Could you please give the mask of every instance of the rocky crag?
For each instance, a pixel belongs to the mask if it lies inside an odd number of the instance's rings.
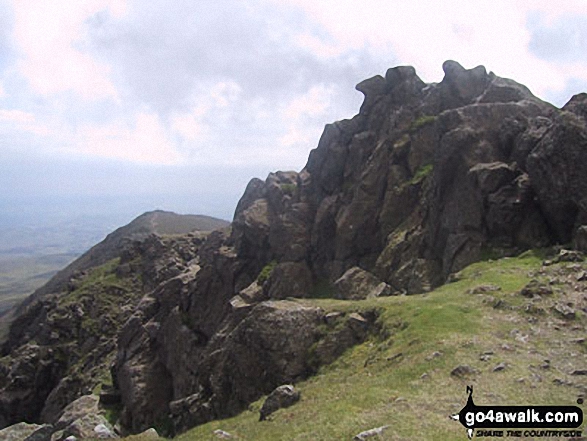
[[[358,116],[328,125],[302,172],[272,172],[265,181],[252,179],[236,209],[231,228],[209,234],[163,238],[151,235],[125,244],[106,261],[80,275],[65,277],[67,289],[46,289],[19,311],[0,361],[0,428],[20,421],[56,423],[67,404],[103,385],[105,401],[120,402],[119,430],[138,433],[154,425],[170,435],[213,419],[231,416],[276,387],[311,375],[319,365],[331,362],[347,348],[363,340],[377,328],[377,312],[327,315],[318,307],[304,306],[287,298],[332,297],[346,299],[426,292],[444,283],[451,274],[484,257],[513,255],[530,248],[572,243],[578,248],[587,249],[587,146],[587,94],[577,95],[561,110],[536,98],[526,87],[488,72],[481,66],[468,70],[453,61],[444,63],[444,79],[438,84],[424,84],[412,67],[400,66],[356,85],[365,97]],[[114,316],[102,312],[103,305],[111,305]],[[84,318],[111,318],[109,323]]]

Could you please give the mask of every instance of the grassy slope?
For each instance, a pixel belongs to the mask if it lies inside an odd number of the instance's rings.
[[[446,285],[427,295],[383,298],[357,302],[321,299],[297,301],[321,306],[326,310],[359,310],[377,308],[381,311],[380,322],[384,329],[383,334],[351,349],[331,365],[321,368],[317,375],[296,385],[302,392],[302,400],[293,407],[275,412],[268,421],[258,422],[258,412],[263,400],[253,403],[248,410],[233,418],[201,425],[178,437],[179,441],[216,440],[213,430],[222,429],[242,440],[348,440],[361,431],[389,424],[389,429],[374,440],[466,440],[463,427],[447,417],[463,408],[466,401],[465,385],[474,384],[476,404],[564,404],[575,405],[581,387],[587,386],[584,377],[569,375],[573,370],[587,368],[587,346],[576,339],[585,336],[585,313],[578,311],[577,319],[567,321],[557,318],[550,312],[538,316],[525,312],[525,306],[530,300],[519,295],[519,290],[533,277],[540,276],[541,258],[534,253],[527,253],[519,257],[475,264],[460,273],[460,280]],[[466,379],[452,377],[449,373],[459,364],[469,364],[480,372]],[[488,284],[500,286],[500,291],[472,294],[468,290]],[[547,311],[555,300],[569,299],[562,289],[552,297],[541,301]],[[506,369],[495,373],[493,369],[500,361],[507,364]],[[556,264],[550,271],[562,271],[571,264]],[[550,360],[550,368],[543,368],[545,358]],[[483,362],[480,355],[491,352]],[[432,357],[434,352],[442,352],[440,356]],[[570,383],[560,385],[555,379]]]

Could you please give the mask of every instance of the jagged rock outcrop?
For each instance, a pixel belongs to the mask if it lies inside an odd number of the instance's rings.
[[[443,283],[449,275],[488,254],[510,255],[529,248],[572,241],[584,250],[587,220],[587,144],[586,95],[577,95],[561,110],[536,98],[525,86],[487,72],[482,66],[467,70],[454,61],[446,61],[441,83],[425,84],[410,66],[395,67],[356,86],[366,96],[357,116],[328,125],[302,171],[270,173],[266,180],[252,179],[237,206],[231,229],[164,240],[151,235],[118,252],[119,259],[104,276],[133,282],[124,288],[91,289],[96,296],[119,299],[116,325],[82,299],[66,303],[68,292],[80,293],[97,280],[91,270],[69,277],[64,292],[40,296],[23,309],[12,328],[4,359],[0,364],[0,428],[25,417],[54,423],[60,409],[96,385],[71,372],[74,365],[93,378],[112,362],[112,394],[122,405],[120,424],[124,431],[137,433],[155,425],[171,435],[212,419],[231,416],[276,387],[302,379],[377,331],[376,312],[326,312],[294,298],[328,297],[359,298],[425,292]],[[97,319],[97,328],[86,329],[84,316]],[[83,349],[69,355],[74,344]]]
[[[576,227],[582,222],[585,169],[582,164],[585,123],[575,114],[557,109],[533,96],[527,88],[511,80],[499,78],[481,66],[468,70],[451,60],[442,65],[446,75],[440,84],[425,85],[410,66],[389,69],[385,77],[377,76],[358,84],[357,89],[366,95],[358,116],[327,126],[316,149],[311,152],[307,165],[300,173],[272,173],[266,181],[252,180],[236,211],[233,232],[237,254],[259,262],[259,267],[274,259],[281,265],[287,262],[304,262],[315,280],[326,279],[333,282],[354,265],[372,272],[396,292],[422,292],[438,285],[451,273],[478,259],[490,248],[506,253],[560,241],[569,241]],[[569,107],[580,114],[582,100],[577,97]],[[291,243],[296,252],[289,253],[284,243]]]
[[[64,408],[79,397],[90,393],[97,388],[111,383],[110,368],[115,359],[117,333],[133,313],[143,296],[163,281],[178,275],[193,267],[197,251],[204,238],[198,233],[180,237],[164,238],[152,235],[135,242],[127,242],[118,257],[101,266],[78,273],[71,277],[61,292],[40,296],[27,305],[11,326],[9,336],[3,347],[4,358],[0,358],[0,428],[25,420],[55,424]]]

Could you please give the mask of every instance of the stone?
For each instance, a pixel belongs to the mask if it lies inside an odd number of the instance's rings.
[[[219,429],[218,429],[213,432],[216,438],[221,439],[234,439],[234,437],[229,433],[223,430]]]
[[[73,436],[80,439],[94,438],[103,439],[111,439],[118,438],[113,429],[104,417],[104,416],[96,414],[87,414],[76,420],[63,430],[63,436],[67,437],[69,436]]]
[[[485,285],[481,285],[467,290],[467,293],[472,294],[482,294],[486,293],[491,292],[501,291],[501,287],[500,287],[496,285],[487,284]]]
[[[468,365],[459,365],[452,370],[450,374],[451,376],[459,378],[464,378],[476,375],[479,371],[476,369]]]
[[[107,439],[118,438],[112,429],[108,427],[103,423],[100,423],[94,427],[94,429],[95,437],[99,439]]]
[[[243,301],[248,304],[257,303],[261,301],[266,300],[266,297],[263,291],[263,288],[256,280],[246,288],[240,291],[239,294]]]
[[[386,425],[387,426],[383,426],[367,430],[360,433],[356,435],[353,439],[355,441],[362,441],[370,439],[368,438],[378,437],[386,431],[390,426]]]
[[[356,300],[383,296],[387,296],[391,294],[391,287],[377,278],[373,274],[358,267],[353,267],[346,271],[340,278],[335,281],[334,285],[337,291],[334,297],[347,300]]]
[[[561,243],[569,243],[572,239],[574,227],[578,220],[584,218],[584,196],[587,192],[587,158],[584,154],[587,144],[587,126],[584,119],[579,121],[577,116],[567,112],[561,112],[556,119],[556,123],[548,130],[528,156],[527,161],[527,170],[531,181],[535,183],[535,189],[540,206],[544,213],[550,228],[555,232],[557,240]]]
[[[49,441],[54,428],[50,425],[45,425],[31,424],[22,422],[17,424],[10,426],[0,430],[0,438],[4,441]]]
[[[55,430],[55,429],[52,425],[44,424],[40,428],[30,435],[25,438],[24,441],[50,441],[51,437]]]
[[[276,388],[267,398],[264,402],[260,410],[260,421],[265,420],[269,415],[282,408],[286,408],[291,406],[298,402],[300,398],[300,392],[292,385],[283,385]]]
[[[128,436],[124,438],[126,441],[144,441],[153,440],[153,441],[161,439],[156,429],[152,428],[150,428],[136,435],[134,435]]]
[[[344,316],[345,315],[341,312],[335,311],[337,312],[332,312],[325,315],[324,318],[326,324],[331,325],[335,324],[340,318]]]
[[[483,163],[475,165],[469,171],[475,178],[480,189],[484,195],[489,195],[495,192],[505,185],[509,184],[517,177],[518,173],[514,168],[509,165],[502,162],[495,162],[491,163]]]
[[[562,249],[553,261],[558,262],[583,262],[585,258],[584,254],[579,251]]]
[[[284,262],[276,265],[268,278],[266,290],[269,298],[274,299],[299,298],[308,297],[312,288],[312,275],[310,270],[305,262]]]
[[[573,240],[573,247],[578,251],[585,253],[587,253],[587,225],[580,225],[577,229],[574,235]]]
[[[331,325],[335,323],[338,325],[323,338],[315,344],[313,352],[315,365],[324,365],[329,364],[351,347],[364,341],[368,336],[375,318],[371,317],[369,319],[362,315],[357,313],[351,313],[344,319],[343,313],[331,321]]]
[[[520,294],[525,297],[531,298],[537,296],[550,296],[554,293],[551,287],[533,278],[520,292]]]
[[[502,371],[507,367],[507,364],[505,362],[501,362],[493,368],[493,372],[497,372]]]
[[[560,303],[556,303],[552,308],[552,310],[556,313],[562,318],[566,320],[574,320],[576,317],[576,313],[575,309],[567,305]]]
[[[99,397],[92,395],[85,395],[67,405],[54,425],[57,430],[62,430],[71,425],[75,421],[89,414],[98,414],[98,409]]]

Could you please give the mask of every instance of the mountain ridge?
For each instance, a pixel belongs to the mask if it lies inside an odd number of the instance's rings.
[[[229,222],[204,215],[185,215],[162,210],[155,210],[141,214],[126,225],[119,228],[107,235],[105,239],[97,244],[57,274],[42,287],[37,290],[21,306],[26,306],[31,301],[38,297],[50,292],[54,292],[63,289],[63,284],[77,272],[83,271],[89,268],[99,266],[116,257],[120,254],[128,241],[140,240],[152,234],[160,235],[179,234],[185,234],[195,231],[209,231],[228,226]]]

